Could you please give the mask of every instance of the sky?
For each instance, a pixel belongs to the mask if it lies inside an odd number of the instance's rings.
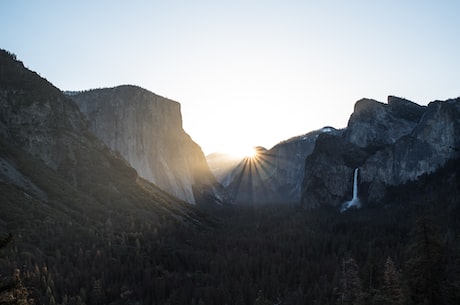
[[[388,95],[403,97],[423,105],[434,100],[442,100],[460,96],[460,1],[431,0],[339,1],[287,0],[279,1],[233,0],[229,1],[193,0],[132,1],[0,0],[0,47],[14,53],[30,69],[35,71],[62,90],[82,90],[129,84],[137,85],[180,103],[184,129],[202,148],[206,155],[215,151],[233,153],[255,146],[270,148],[281,141],[326,126],[345,128],[356,101],[366,96],[385,103]]]

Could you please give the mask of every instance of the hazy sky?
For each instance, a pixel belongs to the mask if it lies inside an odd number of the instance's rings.
[[[460,96],[460,1],[425,0],[345,1],[300,1],[288,0],[268,1],[234,0],[226,1],[174,0],[152,1],[72,1],[0,0],[0,47],[14,53],[30,68],[63,90],[78,90],[127,84],[134,84],[181,103],[184,128],[206,153],[217,151],[232,151],[250,146],[262,145],[269,148],[280,141],[328,125],[338,128],[345,127],[356,100],[366,96],[385,102],[387,95],[402,96],[423,105],[433,100]]]

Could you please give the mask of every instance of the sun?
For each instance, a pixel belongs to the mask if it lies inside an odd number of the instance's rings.
[[[235,149],[233,150],[232,155],[239,158],[249,158],[251,159],[256,157],[257,155],[257,150],[254,148],[256,147],[243,147],[245,148]]]

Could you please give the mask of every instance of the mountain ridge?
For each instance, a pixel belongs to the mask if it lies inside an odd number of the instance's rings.
[[[223,184],[228,195],[231,199],[233,203],[242,204],[288,203],[293,204],[297,204],[301,198],[301,186],[303,179],[304,171],[303,171],[305,159],[313,150],[316,140],[321,133],[341,133],[341,131],[329,126],[320,129],[301,135],[292,137],[277,144],[268,150],[264,148],[259,147],[255,156],[250,158],[245,158],[239,162],[221,163],[211,160],[211,169],[219,174],[219,182]]]

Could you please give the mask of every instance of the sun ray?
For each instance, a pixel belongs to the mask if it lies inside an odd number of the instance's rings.
[[[255,199],[258,202],[262,201],[263,202],[273,198],[267,197],[270,192],[267,191],[267,186],[269,189],[273,185],[273,181],[270,178],[276,167],[274,160],[274,156],[269,154],[264,148],[260,147],[254,148],[255,154],[250,157],[244,158],[237,167],[236,175],[234,180],[233,187],[235,191],[235,198],[232,198],[238,203],[253,203]]]

